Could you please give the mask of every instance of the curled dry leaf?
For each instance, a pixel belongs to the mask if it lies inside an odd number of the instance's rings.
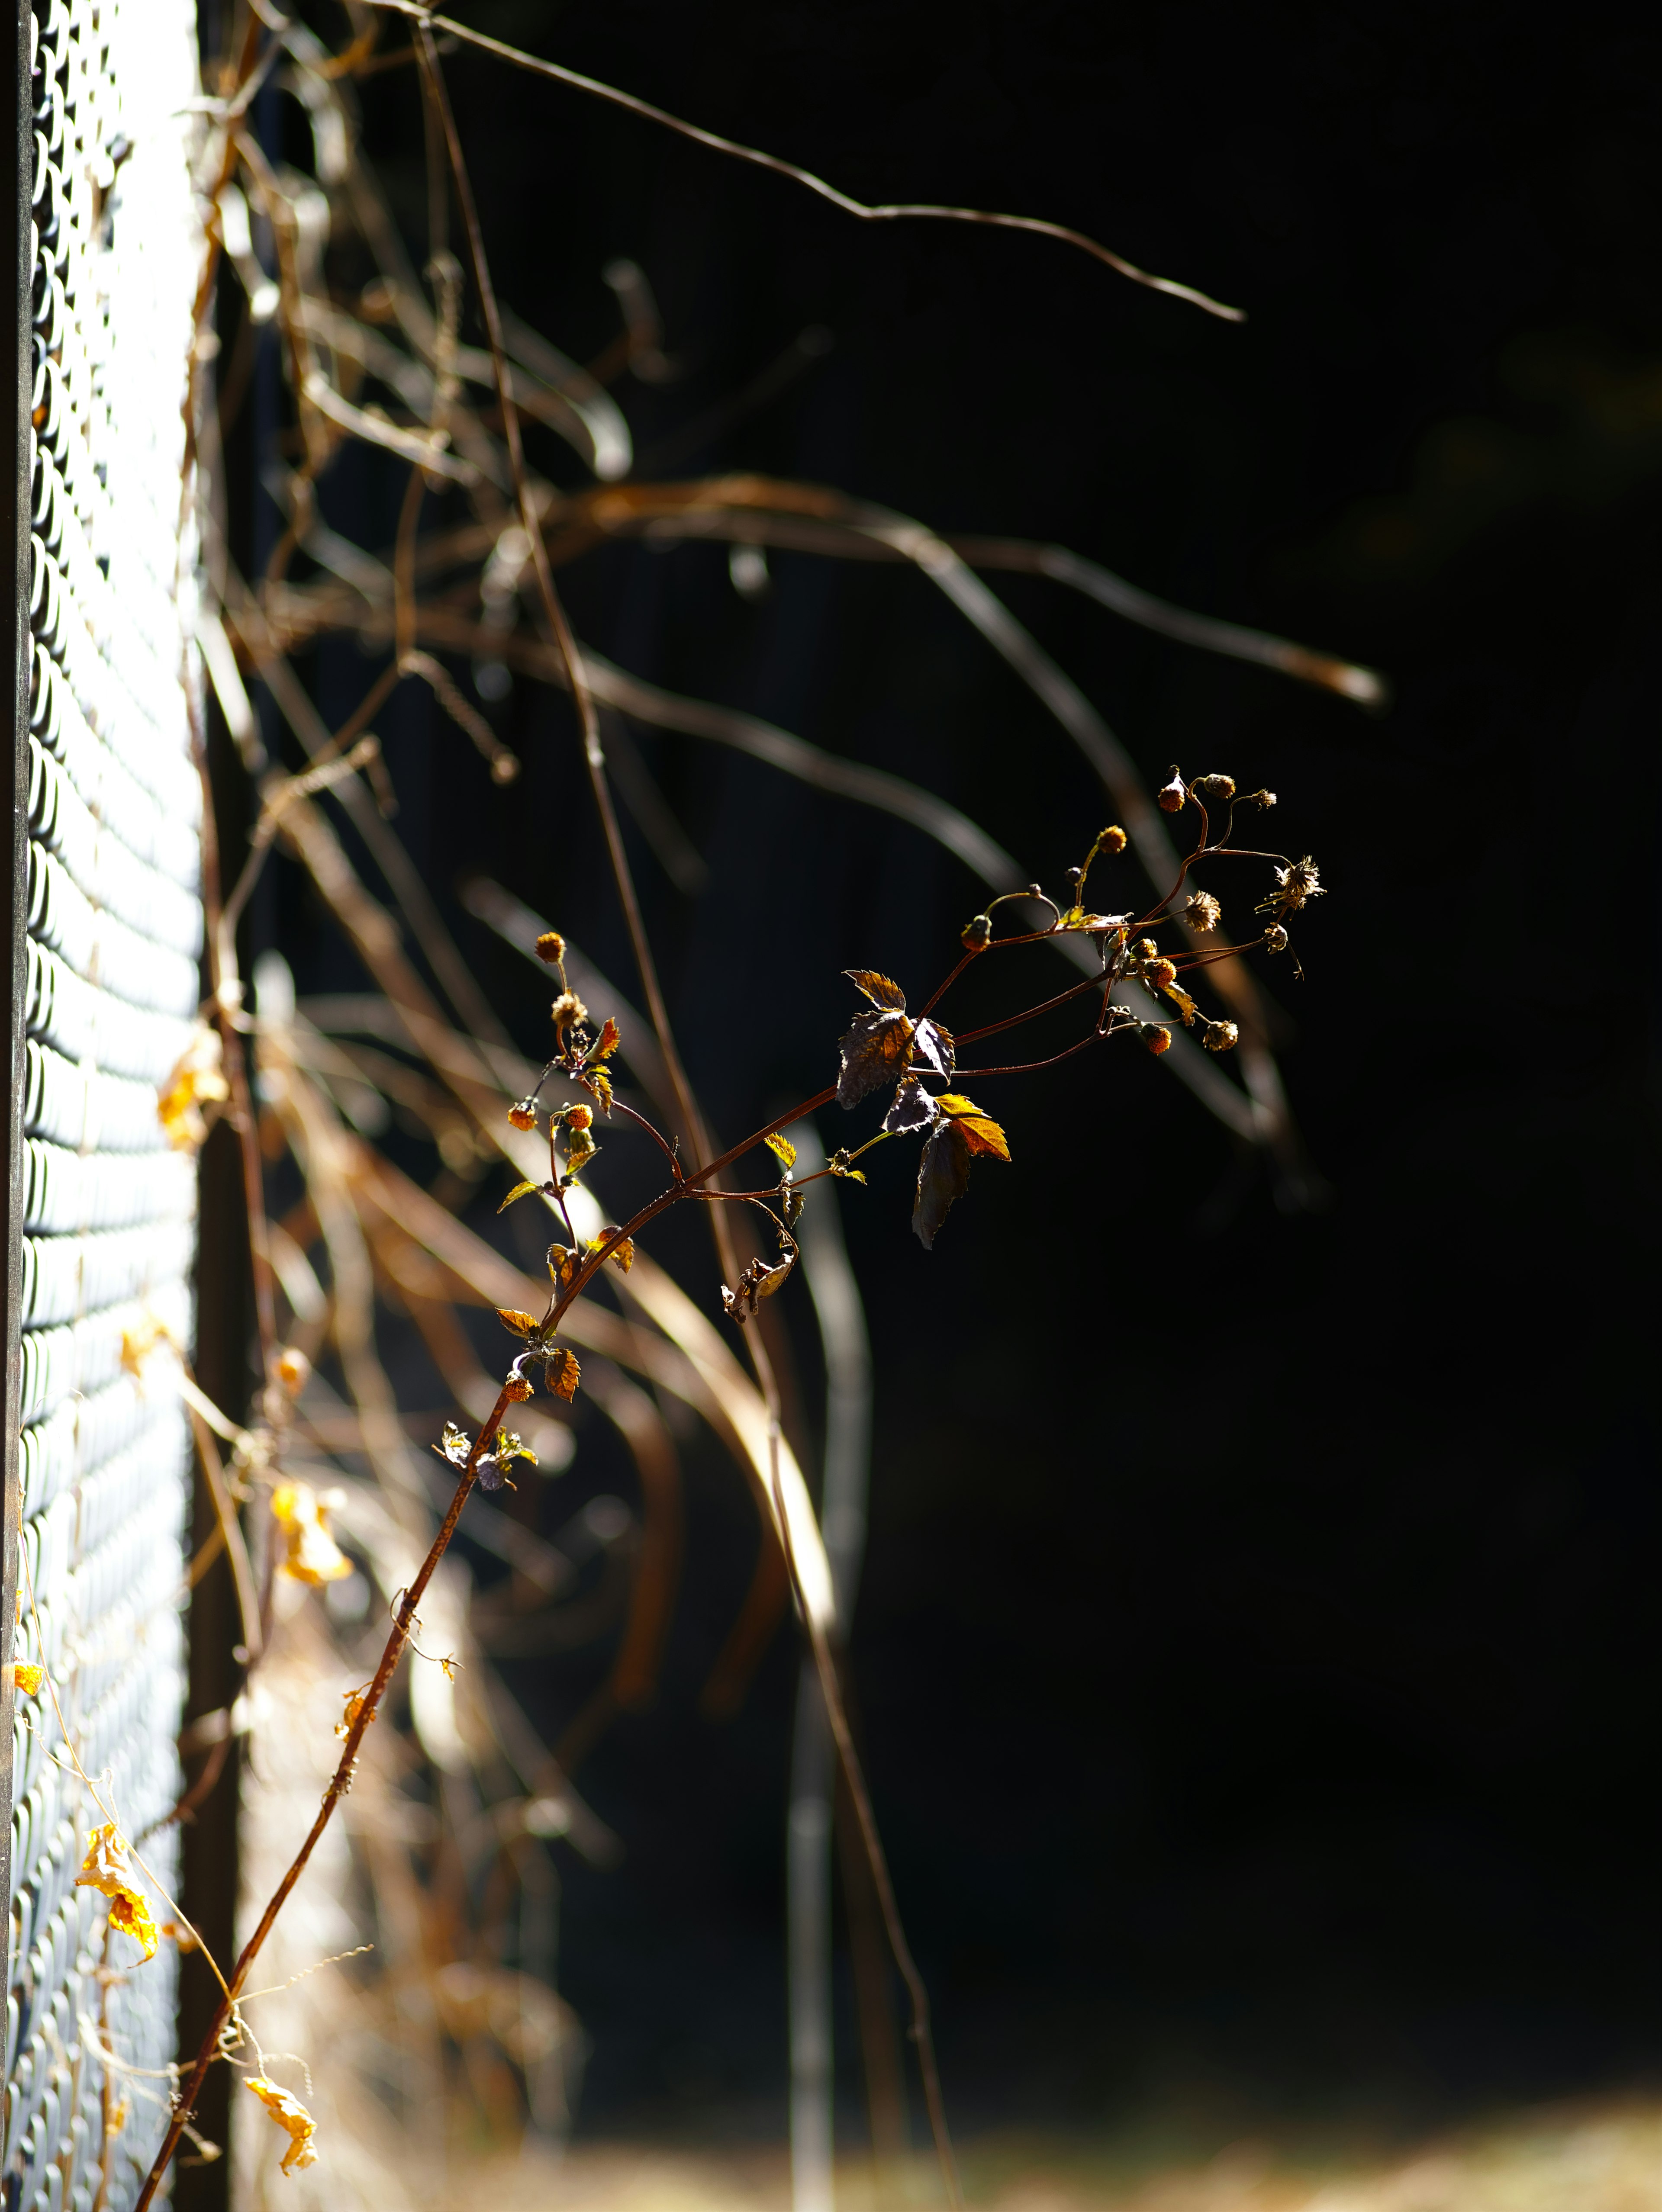
[[[341,1721],[335,1725],[334,1735],[338,1739],[345,1739],[363,1712],[367,1693],[365,1690],[353,1690],[343,1693],[344,1711]],[[380,1717],[378,1711],[370,1713],[368,1724],[373,1725]]]
[[[604,1115],[610,1116],[613,1102],[613,1089],[610,1076],[604,1068],[594,1067],[589,1070],[587,1078]]]
[[[949,1080],[953,1072],[955,1058],[955,1042],[951,1034],[933,1020],[924,1018],[916,1023],[911,1042],[912,1058],[941,1080]]]
[[[287,1480],[277,1485],[271,1494],[271,1511],[285,1537],[285,1553],[280,1564],[283,1571],[295,1579],[316,1587],[353,1573],[353,1563],[339,1548],[327,1526],[326,1513],[344,1503],[344,1493],[337,1491],[317,1494],[304,1482]]]
[[[275,2123],[287,2131],[291,2142],[282,2160],[282,2172],[287,2175],[316,2164],[319,2154],[314,2146],[315,2124],[307,2109],[289,2092],[260,2074],[247,2079],[244,2086],[258,2097]]]
[[[1196,1013],[1196,1002],[1190,994],[1174,982],[1163,985],[1164,993],[1178,1008],[1185,1027],[1191,1026]]]
[[[109,1899],[111,1927],[131,1936],[142,1948],[144,1961],[155,1957],[160,1939],[145,1897],[135,1886],[136,1878],[128,1856],[130,1846],[113,1821],[89,1832],[83,1862],[76,1879],[76,1885],[92,1887]]]
[[[546,1365],[547,1384],[551,1393],[567,1403],[572,1402],[579,1386],[581,1372],[580,1364],[575,1353],[568,1349],[557,1349],[549,1356]]]
[[[635,1255],[635,1246],[632,1239],[622,1237],[607,1255],[607,1259],[626,1276],[632,1266]],[[619,1237],[619,1231],[616,1224],[609,1224],[596,1237],[589,1240],[588,1249],[592,1252],[600,1249],[612,1239]]]
[[[25,1696],[38,1696],[45,1682],[45,1668],[35,1662],[14,1662],[10,1667],[14,1686]]]

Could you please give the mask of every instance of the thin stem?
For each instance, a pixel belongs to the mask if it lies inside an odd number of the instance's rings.
[[[178,2094],[169,2126],[135,2204],[133,2212],[148,2212],[184,2134],[217,2047],[221,2032],[230,2017],[252,1966],[350,1784],[362,1741],[411,1637],[417,1603],[448,1547],[477,1475],[478,1462],[487,1439],[496,1431],[514,1396],[506,1383],[471,1449],[446,1516],[415,1578],[397,1604],[392,1629],[375,1673],[347,1732],[341,1755],[313,1825],[240,1956],[207,2030],[191,2072]]]

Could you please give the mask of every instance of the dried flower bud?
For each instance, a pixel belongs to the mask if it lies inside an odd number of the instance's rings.
[[[1288,934],[1280,923],[1273,923],[1265,930],[1265,948],[1272,954],[1286,951],[1289,942]]]
[[[1240,803],[1255,805],[1266,810],[1278,803],[1275,793],[1267,789],[1261,789],[1252,793],[1246,794]]]
[[[1221,904],[1215,896],[1207,892],[1197,892],[1190,897],[1184,912],[1184,919],[1190,927],[1202,933],[1210,933],[1221,918]]]
[[[565,941],[558,931],[550,931],[539,936],[536,941],[535,949],[538,957],[549,965],[557,965],[563,960],[566,949]]]
[[[992,933],[990,917],[984,913],[977,915],[960,933],[962,942],[969,951],[977,951],[985,948],[990,940]]]
[[[1171,773],[1171,779],[1156,794],[1157,803],[1160,809],[1168,813],[1175,813],[1182,810],[1188,798],[1188,790],[1175,763]]]
[[[1318,878],[1318,867],[1307,854],[1297,862],[1275,871],[1277,890],[1264,904],[1274,908],[1278,917],[1302,908],[1309,899],[1325,894]]]
[[[1227,775],[1214,773],[1197,778],[1190,787],[1192,794],[1208,808],[1226,804],[1235,797],[1236,787],[1233,779]]]
[[[1099,850],[1112,854],[1117,854],[1124,851],[1128,840],[1123,828],[1115,825],[1102,830],[1097,841]]]
[[[575,1131],[586,1131],[591,1127],[593,1120],[593,1110],[586,1105],[580,1103],[572,1105],[567,1111],[564,1118],[569,1127]]]
[[[569,990],[554,1001],[551,1009],[551,1016],[557,1030],[587,1018],[587,1009],[575,993]]]
[[[1139,940],[1135,949],[1135,954],[1142,959],[1153,959],[1160,957],[1160,949],[1156,941],[1151,938],[1144,937]]]
[[[1216,1052],[1225,1051],[1233,1048],[1239,1040],[1239,1030],[1236,1024],[1227,1021],[1209,1023],[1202,1041],[1208,1050]]]
[[[512,1402],[523,1402],[531,1399],[533,1395],[533,1388],[530,1382],[522,1376],[514,1376],[504,1386],[505,1395]]]
[[[284,1346],[278,1353],[276,1363],[277,1378],[291,1396],[296,1396],[303,1388],[310,1374],[310,1362],[304,1353],[291,1346]]]
[[[1140,1040],[1152,1054],[1158,1055],[1169,1049],[1172,1036],[1168,1026],[1158,1023],[1148,1022],[1138,1024],[1137,1033]]]
[[[1163,989],[1175,981],[1178,971],[1175,965],[1169,958],[1158,957],[1146,962],[1142,972],[1142,980],[1152,988]]]
[[[533,1130],[536,1126],[536,1114],[533,1099],[526,1098],[518,1102],[509,1108],[508,1116],[510,1125],[521,1131]]]

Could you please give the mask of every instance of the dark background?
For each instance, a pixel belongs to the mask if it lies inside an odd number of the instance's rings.
[[[446,63],[502,295],[575,357],[598,356],[618,329],[602,265],[632,255],[655,287],[679,380],[617,386],[642,454],[721,404],[813,325],[835,342],[789,388],[667,470],[754,469],[834,484],[947,529],[1058,540],[1173,599],[1378,665],[1396,690],[1383,717],[1146,635],[1051,585],[991,580],[1160,781],[1172,760],[1279,790],[1275,840],[1317,854],[1332,890],[1298,932],[1306,981],[1271,967],[1288,1084],[1329,1202],[1292,1214],[1180,1086],[1129,1046],[985,1090],[1012,1142],[926,1255],[908,1231],[910,1160],[878,1155],[869,1190],[838,1193],[877,1352],[871,1544],[852,1656],[875,1795],[911,1936],[934,1993],[947,2098],[960,2128],[1108,2128],[1179,2111],[1204,2133],[1306,2124],[1394,2130],[1520,2099],[1653,2081],[1659,2064],[1653,1327],[1657,617],[1662,594],[1662,281],[1657,263],[1660,39],[1646,11],[1583,9],[1536,31],[1512,8],[1358,8],[533,5],[475,0],[466,19],[880,198],[954,201],[1052,216],[1250,310],[1231,328],[1044,241],[930,226],[859,226],[799,191],[474,53]],[[628,1855],[600,1873],[563,1850],[560,1983],[594,2042],[579,2128],[776,2133],[783,2123],[782,1820],[796,1651],[782,1630],[737,1720],[712,1724],[696,1699],[751,1572],[755,1518],[732,1468],[692,1443],[686,1573],[658,1705],[616,1726],[579,1777]],[[1065,737],[932,588],[913,574],[778,554],[764,604],[736,596],[723,549],[613,546],[561,578],[581,634],[637,674],[748,710],[945,793],[1054,887],[1112,810]],[[678,1031],[714,1122],[730,1136],[825,1080],[852,1000],[840,969],[876,964],[922,995],[982,894],[961,868],[910,830],[693,740],[636,735],[712,877],[688,900],[630,833]],[[637,995],[563,701],[524,683],[492,715],[527,767],[507,793],[411,684],[381,720],[406,841],[441,896],[475,867],[496,874]],[[366,141],[419,252],[425,211],[413,71],[365,82]],[[540,1049],[547,992],[453,901],[455,932],[527,1054]],[[354,457],[324,492],[334,526],[377,550],[390,542],[403,472]],[[290,872],[267,911],[308,990],[353,982]],[[551,1739],[604,1672],[605,1650],[508,1668]],[[597,1423],[538,1507],[546,1529],[630,1475]],[[332,721],[354,704],[374,667],[340,645],[310,671]],[[714,1307],[708,1246],[673,1227],[654,1249]],[[806,1297],[791,1306],[811,1431],[819,1394]],[[850,2135],[861,2124],[851,2033],[838,2061]]]

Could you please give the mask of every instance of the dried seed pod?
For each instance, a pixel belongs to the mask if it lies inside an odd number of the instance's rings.
[[[1156,794],[1157,803],[1163,812],[1174,813],[1181,811],[1188,798],[1188,790],[1175,763],[1171,773],[1171,779]]]
[[[1145,962],[1141,979],[1151,988],[1163,989],[1175,982],[1178,971],[1175,965],[1169,958],[1159,957]]]
[[[1128,842],[1126,834],[1123,828],[1114,825],[1104,829],[1099,834],[1097,842],[1100,851],[1112,854],[1117,854],[1124,851]]]
[[[1239,1030],[1236,1024],[1227,1021],[1209,1023],[1202,1041],[1208,1051],[1220,1052],[1233,1049],[1239,1041]]]
[[[527,1097],[516,1103],[508,1109],[508,1118],[512,1127],[522,1131],[533,1130],[536,1126],[536,1113],[533,1101]]]
[[[591,1127],[594,1116],[592,1109],[585,1104],[576,1103],[569,1108],[563,1117],[568,1127],[574,1131],[586,1131]]]
[[[1191,896],[1184,910],[1183,918],[1189,927],[1202,933],[1210,933],[1221,918],[1221,904],[1215,896],[1207,892],[1197,892]]]
[[[983,950],[991,939],[992,927],[989,915],[983,913],[976,915],[960,933],[961,941],[970,951]]]
[[[565,941],[558,931],[549,931],[539,936],[536,941],[535,949],[538,957],[549,965],[557,965],[563,962],[566,949]]]
[[[1169,1027],[1160,1023],[1144,1022],[1138,1025],[1137,1033],[1140,1040],[1152,1054],[1158,1055],[1169,1049],[1172,1041],[1172,1033]]]
[[[1208,808],[1226,804],[1235,797],[1236,787],[1233,779],[1227,775],[1214,773],[1197,778],[1190,787],[1191,794]]]
[[[1289,943],[1288,933],[1280,923],[1272,923],[1265,931],[1265,943],[1267,951],[1273,954],[1286,951]]]

